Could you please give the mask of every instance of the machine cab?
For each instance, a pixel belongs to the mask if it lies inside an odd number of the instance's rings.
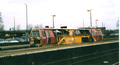
[[[91,30],[89,30],[93,37],[95,40],[96,38],[96,41],[105,39],[103,37],[102,31],[99,29],[95,30],[97,29],[92,29],[92,33],[91,32]]]
[[[32,29],[29,37],[30,45],[31,46],[40,46],[48,44],[55,43],[55,38],[53,33],[52,30],[38,29]]]

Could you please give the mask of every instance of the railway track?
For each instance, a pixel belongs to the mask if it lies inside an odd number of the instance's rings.
[[[96,44],[97,43],[86,43],[78,44],[62,45],[53,46],[41,47],[25,48],[21,49],[7,50],[3,51],[5,50],[0,51],[0,60],[3,60],[1,61],[0,61],[1,65],[32,65],[30,64],[35,65],[112,65],[112,64],[114,65],[119,64],[119,45],[118,47],[119,43],[117,40],[117,42],[113,41],[114,42],[108,41],[110,42],[102,42],[102,43],[100,42]],[[15,59],[20,59],[19,61]]]
[[[41,65],[58,65],[56,64],[63,65],[99,65],[99,64],[103,65],[107,64],[108,65],[114,64],[116,61],[115,62],[115,57],[114,58],[110,56],[115,56],[116,56],[116,53],[118,58],[119,50],[119,48],[115,48],[113,49],[108,50],[97,52],[96,52],[84,55],[77,56],[69,58],[63,59],[56,61],[51,62],[43,64]],[[103,58],[104,58],[104,60],[99,60]],[[110,60],[111,59],[113,60]]]
[[[1,44],[0,45],[0,50],[10,50],[17,49],[30,48],[29,44],[27,43],[29,42],[25,42],[23,43],[16,43],[12,44],[14,43]],[[120,38],[116,37],[112,37],[114,38],[105,38],[104,40],[96,42],[92,42],[95,43],[104,42],[109,41],[118,40]],[[80,44],[84,44],[86,43],[82,43]],[[89,43],[88,41],[87,43]]]

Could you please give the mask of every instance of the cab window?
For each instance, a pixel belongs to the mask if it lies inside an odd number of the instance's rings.
[[[91,33],[87,30],[86,29],[86,34],[90,34]]]
[[[42,31],[42,35],[45,36],[46,36],[45,31]]]
[[[100,30],[99,33],[100,34],[102,35],[102,32]]]
[[[47,35],[50,36],[49,30],[48,32],[47,30]]]
[[[36,31],[32,31],[31,36],[32,37],[39,37],[40,35],[39,34],[39,30],[34,30]]]
[[[81,34],[86,34],[84,30],[80,30]]]
[[[92,30],[93,35],[95,35],[97,34],[93,31]]]
[[[98,32],[96,32],[96,35],[98,35]]]

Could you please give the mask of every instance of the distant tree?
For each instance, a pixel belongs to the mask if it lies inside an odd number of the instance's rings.
[[[15,30],[19,31],[20,29],[20,25],[17,25],[15,28]],[[14,27],[12,27],[8,29],[11,31],[14,31]]]
[[[119,28],[119,20],[117,20],[116,27]]]
[[[13,29],[9,28],[10,31]]]
[[[3,19],[2,21],[1,11],[0,14],[0,31],[3,31],[4,30]]]
[[[17,27],[15,29],[17,31],[21,30],[20,29],[20,25],[17,25]],[[14,28],[15,27],[13,27],[9,28],[10,31],[14,31]]]
[[[20,25],[17,25],[16,30],[19,31],[20,29]]]
[[[11,30],[14,30],[14,27],[11,27]]]
[[[39,28],[39,25],[37,25],[33,27],[36,29]]]
[[[39,28],[43,28],[43,25],[42,24],[34,26],[35,29]]]
[[[106,30],[105,33],[106,36],[108,36],[113,33],[114,33],[114,30]]]
[[[0,31],[4,31],[4,25],[0,24]]]
[[[40,28],[44,28],[42,24],[40,24]]]
[[[33,25],[31,24],[28,25],[28,30],[31,30],[33,27]]]

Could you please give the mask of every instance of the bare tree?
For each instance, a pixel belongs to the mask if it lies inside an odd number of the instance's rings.
[[[0,31],[3,31],[4,29],[4,25],[1,25],[0,23]]]
[[[0,23],[3,23],[1,15],[1,11],[0,14]]]
[[[0,14],[0,31],[3,31],[4,29],[3,20],[2,22],[1,11]]]

